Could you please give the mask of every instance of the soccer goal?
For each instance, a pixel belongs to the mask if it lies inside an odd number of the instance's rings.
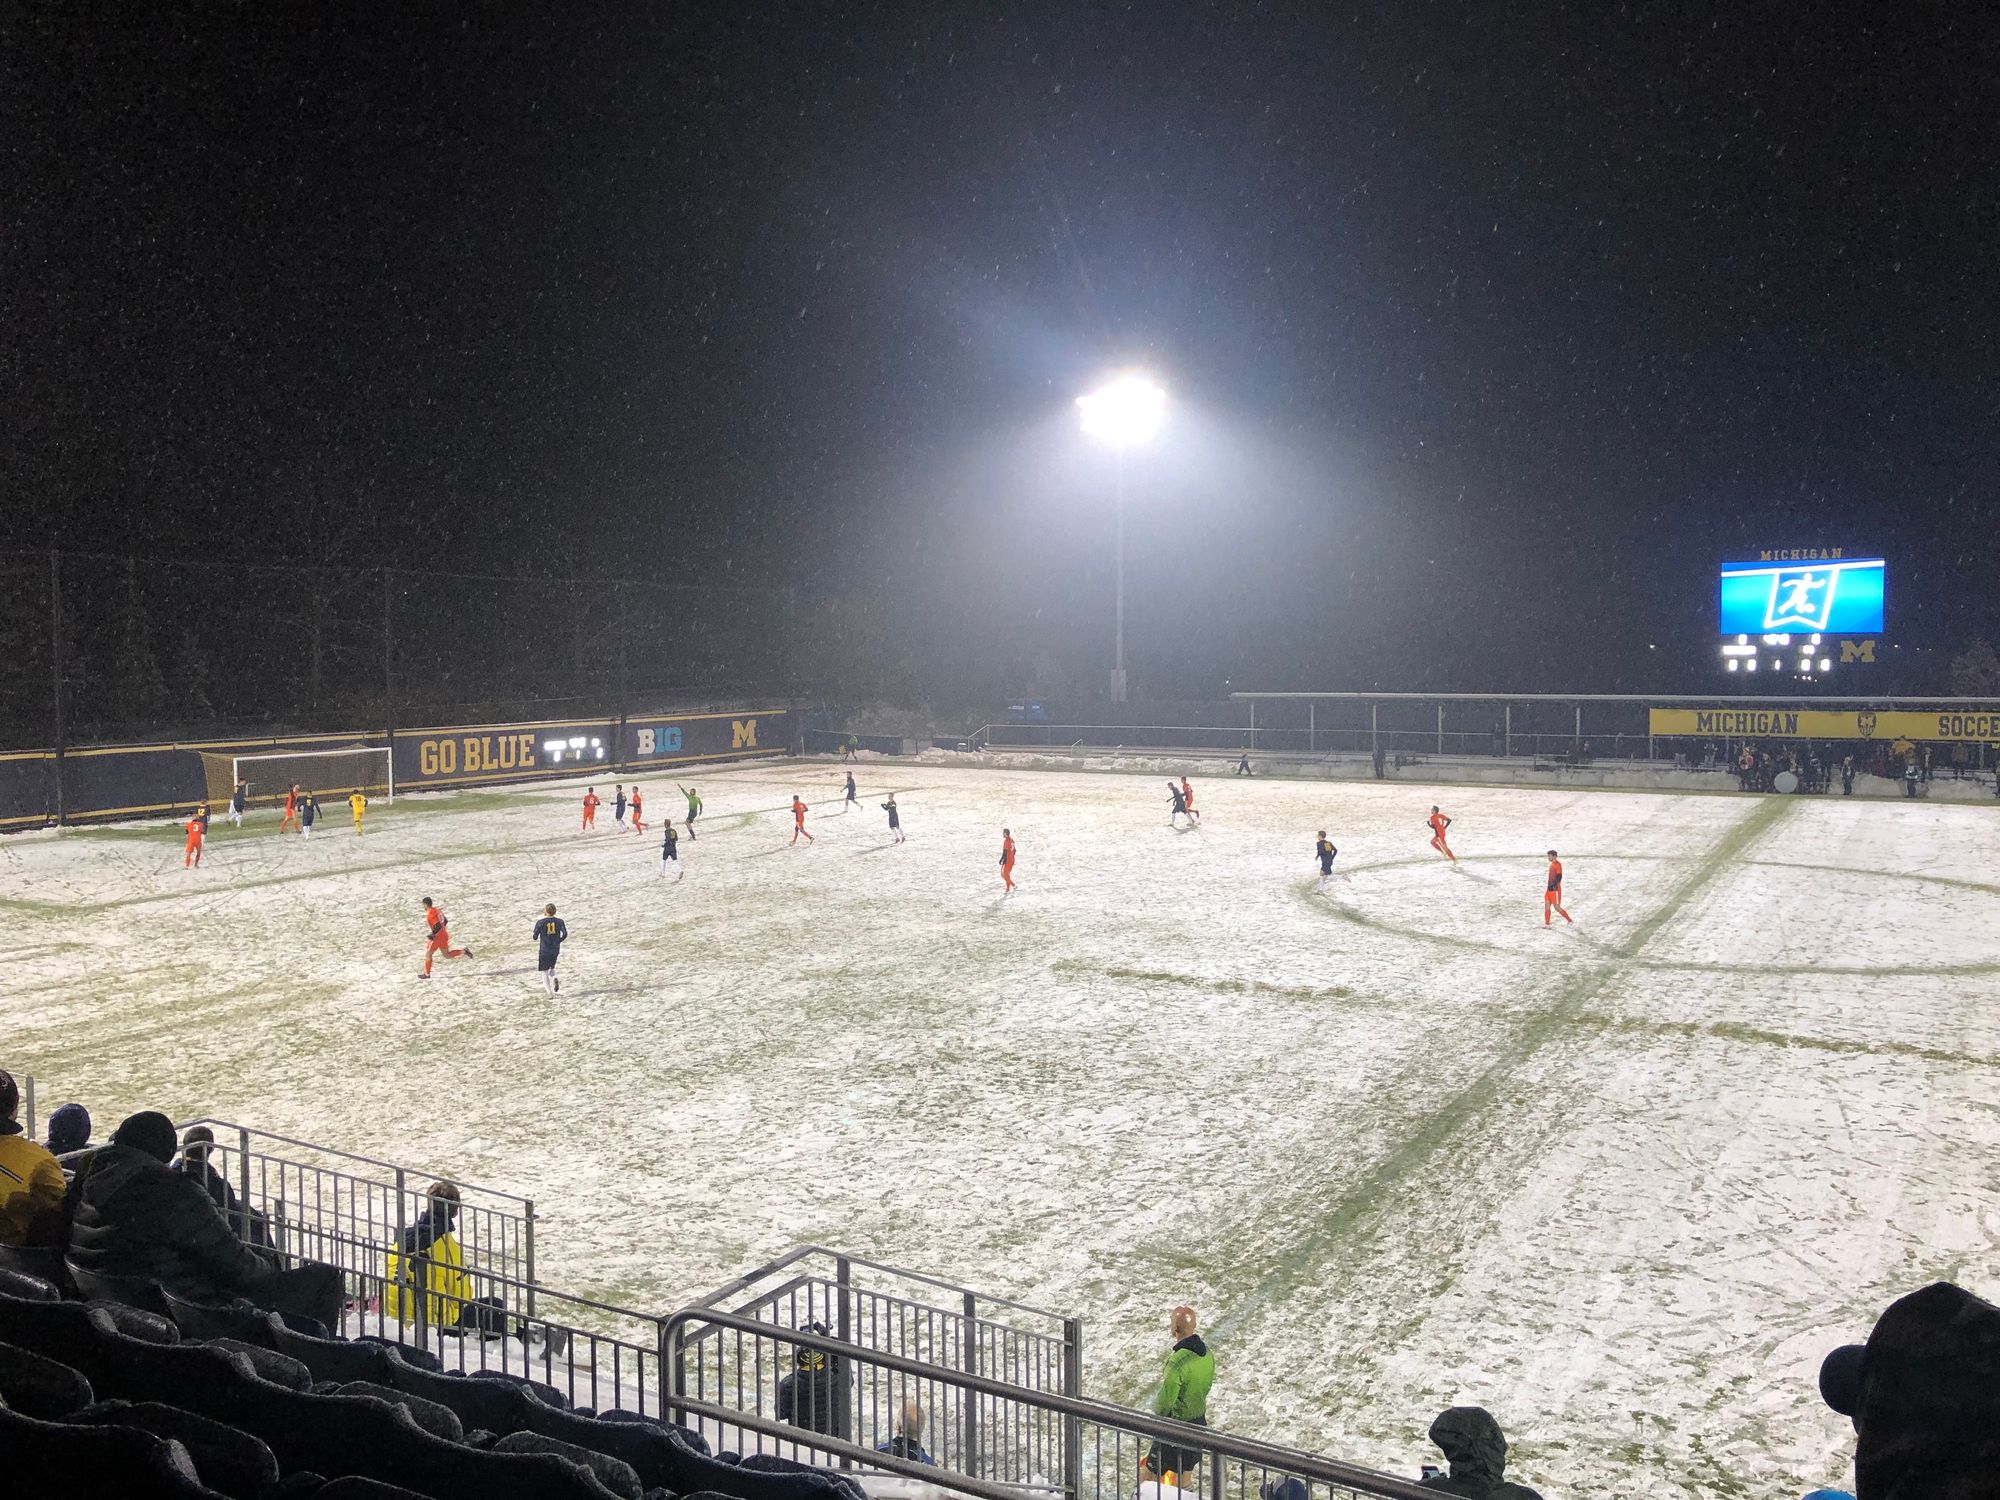
[[[215,808],[227,807],[237,780],[248,781],[251,800],[265,802],[280,799],[292,784],[322,797],[360,791],[366,795],[393,801],[394,783],[392,753],[388,747],[357,747],[294,753],[270,752],[236,755],[202,752],[209,804]]]

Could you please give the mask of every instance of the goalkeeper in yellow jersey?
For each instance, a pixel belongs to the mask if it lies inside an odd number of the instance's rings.
[[[357,789],[347,798],[357,836],[362,832],[364,814],[367,806],[367,799],[363,793]]]

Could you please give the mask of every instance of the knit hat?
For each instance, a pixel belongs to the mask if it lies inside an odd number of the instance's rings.
[[[167,1116],[155,1111],[144,1111],[128,1117],[119,1126],[113,1136],[113,1144],[133,1148],[155,1157],[164,1165],[174,1157],[177,1142],[173,1124]]]
[[[49,1118],[46,1148],[51,1154],[60,1155],[81,1149],[88,1144],[93,1123],[85,1106],[72,1102],[60,1106]]]
[[[1830,1409],[1851,1419],[1857,1418],[1861,1408],[1863,1394],[1865,1345],[1847,1344],[1835,1348],[1823,1359],[1818,1378],[1819,1389],[1823,1400]]]

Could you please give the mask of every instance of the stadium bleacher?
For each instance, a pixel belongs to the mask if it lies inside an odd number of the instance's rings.
[[[524,1378],[433,1369],[387,1342],[300,1334],[272,1314],[195,1304],[154,1292],[167,1315],[115,1301],[65,1300],[54,1282],[18,1269],[0,1268],[0,1443],[15,1492],[49,1497],[119,1495],[270,1497],[427,1496],[439,1500],[592,1500],[711,1494],[742,1500],[861,1500],[859,1487],[835,1473],[765,1457],[752,1467],[711,1456],[700,1434],[653,1418],[609,1420],[564,1407],[555,1393]]]

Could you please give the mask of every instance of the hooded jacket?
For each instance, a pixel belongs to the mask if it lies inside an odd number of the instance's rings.
[[[417,1316],[416,1287],[420,1277],[425,1295],[423,1313],[429,1327],[457,1327],[472,1289],[463,1268],[463,1254],[455,1232],[455,1215],[432,1207],[421,1212],[416,1221],[401,1236],[397,1250],[386,1255],[383,1307],[386,1314],[401,1323],[413,1323]]]
[[[1862,1359],[1860,1400],[1856,1415],[1855,1493],[1859,1500],[1989,1500],[2000,1487],[2000,1309],[1956,1286],[1939,1282],[1899,1299],[1884,1312],[1868,1339]]]
[[[1422,1487],[1477,1500],[1542,1500],[1536,1490],[1502,1481],[1508,1445],[1495,1419],[1483,1407],[1449,1407],[1432,1421],[1428,1435],[1449,1461],[1449,1475],[1423,1480]]]
[[[1152,1410],[1156,1415],[1184,1422],[1201,1424],[1206,1422],[1206,1404],[1214,1380],[1214,1357],[1199,1334],[1191,1334],[1174,1345],[1167,1358],[1160,1388],[1154,1399]]]
[[[235,1293],[272,1268],[242,1242],[197,1181],[172,1169],[142,1149],[114,1143],[95,1152],[79,1184],[66,1257],[80,1270],[106,1275],[154,1279],[178,1294],[197,1296]]]

